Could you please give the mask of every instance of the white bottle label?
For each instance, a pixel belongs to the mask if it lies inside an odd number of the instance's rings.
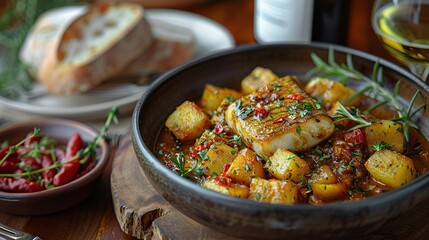
[[[255,0],[254,33],[256,41],[260,43],[279,42],[307,42],[311,41],[312,24],[313,16],[313,0]]]

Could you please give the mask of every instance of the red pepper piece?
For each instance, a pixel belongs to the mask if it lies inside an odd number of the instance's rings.
[[[66,155],[66,154],[65,150],[61,149],[56,149],[55,152],[56,158],[62,160],[60,159],[65,159]]]
[[[78,171],[80,172],[76,175],[75,179],[77,179],[84,176],[85,175],[91,171],[95,166],[95,162],[94,161],[90,161],[92,162],[89,162],[89,165],[88,163],[84,169],[83,167],[82,171]]]
[[[6,160],[0,167],[0,173],[14,173],[20,168],[16,165],[18,164],[14,161],[12,161]]]
[[[81,136],[77,133],[72,136],[67,145],[66,152],[66,157],[69,158],[74,157],[84,146],[83,140],[82,140]]]
[[[31,147],[34,143],[39,142],[40,142],[40,141],[42,138],[42,136],[34,136],[32,137],[27,139],[24,144],[25,147]],[[34,133],[30,133],[26,136],[29,137]]]
[[[217,184],[225,186],[229,186],[231,184],[232,180],[232,179],[226,176],[226,173],[229,169],[231,165],[227,163],[227,164],[224,165],[222,172],[220,175],[214,178],[214,182],[215,180]]]
[[[286,118],[282,117],[280,117],[280,118],[273,121],[274,124],[282,123],[286,121]]]
[[[2,164],[0,167],[0,173],[14,173],[15,171],[19,169],[20,168],[16,165],[19,161],[19,160],[16,153],[11,153],[7,158]],[[0,160],[2,160],[6,155],[10,148],[8,147],[6,147],[0,150]]]
[[[21,161],[27,168],[24,169],[27,169],[28,168],[32,170],[40,169],[41,168],[41,164],[34,158],[29,157],[27,158],[22,158]]]
[[[266,118],[264,117],[268,116],[268,112],[265,108],[261,107],[257,107],[259,108],[255,108],[254,111],[255,116],[259,119]]]
[[[365,138],[364,135],[360,129],[356,129],[351,132],[345,134],[345,140],[347,143],[351,143],[355,145],[357,145],[365,142]]]
[[[44,170],[42,173],[42,174],[44,181],[44,185],[47,189],[50,183],[51,184],[53,181],[54,176],[56,175],[57,171],[56,169],[50,169],[48,170]],[[48,168],[48,167],[52,166],[53,162],[51,155],[47,154],[43,154],[42,157],[41,164],[43,168]]]
[[[216,134],[220,134],[224,132],[224,129],[222,125],[218,124],[216,124],[214,130],[212,131]]]
[[[4,177],[0,177],[0,190],[8,192],[21,193],[37,192],[40,191],[44,190],[45,188],[33,181],[23,178],[16,179],[12,178]]]
[[[92,156],[88,156],[90,157],[82,164],[81,164],[79,169],[78,174],[85,170],[93,161],[94,163],[94,160]]]
[[[73,180],[77,173],[79,169],[79,160],[74,160],[74,161],[63,165],[59,172],[54,176],[53,180],[53,184],[56,186],[61,186],[66,184]],[[76,161],[77,163],[77,164],[75,163]]]
[[[295,100],[301,100],[305,98],[305,97],[304,95],[296,94],[290,94],[286,96],[286,99]]]
[[[19,160],[17,159],[18,155],[18,153],[16,152],[11,153],[7,158],[7,161],[11,161],[18,162]],[[7,147],[6,147],[0,150],[0,160],[4,158],[10,149],[10,146],[9,146]]]
[[[214,181],[218,184],[224,186],[230,186],[231,182],[232,184],[232,179],[228,177],[220,175],[216,177],[215,176]]]
[[[207,140],[209,141],[205,141],[201,144],[195,144],[197,145],[193,148],[192,149],[189,155],[192,158],[197,158],[199,156],[198,153],[207,149],[216,141],[214,140]]]
[[[229,169],[231,165],[231,164],[228,163],[224,165],[221,175],[224,176],[226,176],[226,174]]]
[[[77,158],[76,159],[70,162],[64,164],[59,171],[54,177],[53,180],[53,184],[56,186],[61,186],[73,180],[78,172],[80,165],[79,160],[81,159]],[[72,136],[67,145],[66,154],[65,158],[61,160],[64,162],[68,161],[76,155],[83,147],[83,141],[80,135],[76,134]]]

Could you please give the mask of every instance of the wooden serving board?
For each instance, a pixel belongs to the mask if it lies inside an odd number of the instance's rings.
[[[173,208],[151,185],[141,168],[136,157],[132,146],[130,137],[126,137],[123,141],[117,151],[112,164],[111,181],[111,188],[113,200],[113,205],[116,216],[121,229],[127,234],[140,239],[228,239],[232,240],[235,239],[214,231],[200,224],[185,216]]]
[[[232,240],[237,238],[230,237],[215,231],[204,226],[185,216],[175,209],[153,188],[140,167],[132,146],[130,137],[128,135],[123,141],[116,151],[116,155],[112,164],[112,171],[110,176],[113,205],[117,220],[123,232],[131,236],[141,239],[225,239]],[[400,223],[393,227],[388,229],[383,229],[368,236],[360,239],[396,239],[419,240],[428,239],[429,235],[429,201],[420,206],[406,218],[402,219]]]

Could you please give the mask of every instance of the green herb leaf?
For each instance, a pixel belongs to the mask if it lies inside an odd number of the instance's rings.
[[[207,157],[208,149],[206,149],[201,151],[200,151],[197,153],[198,155],[201,159],[201,160],[206,161],[204,160],[209,160],[208,155]]]
[[[361,128],[369,126],[373,123],[369,122],[360,116],[360,112],[358,108],[353,108],[355,109],[355,113],[353,114],[349,111],[339,102],[337,102],[339,109],[336,109],[335,114],[334,116],[335,120],[334,122],[338,122],[344,120],[351,120],[358,123],[358,124],[348,130],[349,132],[359,128]]]
[[[393,146],[388,145],[386,142],[382,141],[378,142],[377,142],[373,144],[373,148],[377,151],[386,150],[384,149],[391,150],[393,149]]]

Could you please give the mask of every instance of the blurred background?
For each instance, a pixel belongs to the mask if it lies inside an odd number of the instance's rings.
[[[326,41],[348,46],[360,50],[371,53],[398,63],[394,58],[390,56],[382,47],[372,29],[370,20],[373,0],[315,0],[314,3],[312,41]],[[184,10],[200,14],[210,18],[224,25],[233,35],[237,44],[242,44],[255,43],[254,30],[254,15],[255,1],[251,0],[182,0],[178,1],[174,0],[127,0],[143,4],[147,8],[172,8]],[[123,1],[121,0],[96,0],[92,1],[88,0],[84,1],[72,0],[39,0],[39,5],[45,5],[64,4],[70,4],[78,2],[102,2]],[[0,15],[4,20],[8,5],[29,0],[2,0],[0,3]],[[0,30],[5,27],[0,23]]]

